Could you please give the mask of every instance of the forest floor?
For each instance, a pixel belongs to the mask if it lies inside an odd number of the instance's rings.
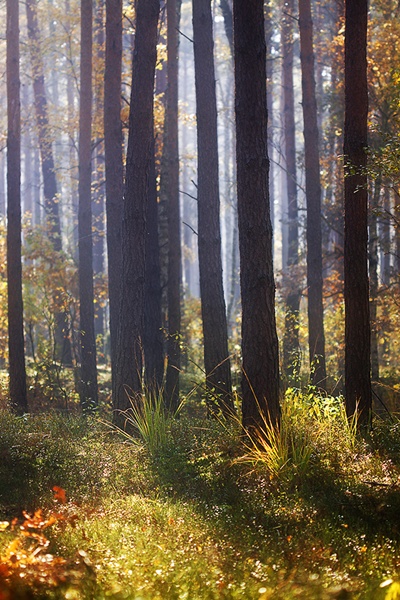
[[[167,419],[156,428],[164,427],[164,436],[126,439],[97,418],[51,414],[15,417],[6,410],[0,411],[0,600],[13,600],[33,598],[171,600],[221,599],[364,598],[392,600],[400,597],[400,421],[375,419],[373,431],[361,436],[344,419],[335,399],[309,399],[299,394],[285,400],[292,408],[284,411],[282,433],[266,447],[254,446],[240,436],[238,426],[204,418],[183,407],[180,420]]]

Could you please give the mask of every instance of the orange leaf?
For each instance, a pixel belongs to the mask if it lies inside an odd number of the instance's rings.
[[[66,497],[66,491],[62,488],[58,486],[53,486],[52,490],[54,494],[54,500],[58,500],[60,503],[65,504],[67,500]]]

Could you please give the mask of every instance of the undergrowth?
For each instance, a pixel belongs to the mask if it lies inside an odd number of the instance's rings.
[[[149,426],[164,427],[161,442],[153,445],[147,428],[125,438],[96,420],[52,415],[18,418],[6,412],[0,413],[0,520],[7,524],[0,534],[0,599],[18,598],[10,594],[13,584],[21,598],[118,599],[219,599],[366,598],[388,600],[398,597],[400,574],[400,533],[399,526],[400,498],[398,421],[375,420],[374,431],[362,436],[356,432],[356,423],[347,421],[341,399],[322,395],[311,389],[302,392],[294,389],[288,391],[282,406],[282,423],[280,431],[269,430],[266,423],[256,444],[244,435],[237,423],[194,417],[190,406],[182,409],[179,421],[162,411],[156,416],[150,412],[158,409],[154,403],[138,414]],[[23,535],[24,520],[40,526],[29,530],[40,538]],[[25,573],[24,587],[17,589],[14,579],[21,583],[20,573]]]

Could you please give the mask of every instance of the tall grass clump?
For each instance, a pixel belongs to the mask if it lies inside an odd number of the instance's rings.
[[[312,446],[307,430],[301,431],[294,426],[292,407],[289,403],[284,402],[282,406],[280,427],[274,426],[263,412],[259,410],[261,424],[257,429],[246,433],[244,442],[245,452],[237,461],[251,464],[255,469],[260,468],[266,470],[270,478],[288,482],[302,477],[307,470],[312,452]]]
[[[355,450],[358,443],[357,428],[357,415],[351,418],[347,417],[343,398],[327,395],[310,386],[305,390],[291,388],[287,390],[281,406],[281,421],[279,427],[273,426],[267,416],[260,410],[260,427],[256,430],[245,434],[245,454],[238,460],[260,468],[265,469],[271,479],[294,483],[299,482],[309,473],[314,465],[322,459],[329,463],[345,462]]]
[[[139,399],[130,397],[130,407],[122,413],[125,420],[125,425],[124,429],[118,429],[127,440],[136,444],[143,444],[151,456],[158,456],[166,451],[170,445],[171,439],[171,425],[173,421],[178,415],[182,408],[184,402],[181,402],[174,414],[167,410],[162,393],[156,394],[149,392],[143,394]]]

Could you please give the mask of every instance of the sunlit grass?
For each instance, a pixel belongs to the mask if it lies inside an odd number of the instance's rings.
[[[179,420],[166,420],[165,437],[154,444],[139,429],[134,443],[125,443],[122,437],[95,420],[55,416],[15,417],[4,411],[0,415],[0,522],[21,516],[21,509],[43,508],[44,512],[54,510],[51,488],[56,484],[65,488],[68,502],[64,507],[55,507],[71,517],[45,531],[51,543],[47,551],[77,565],[72,586],[48,591],[44,582],[38,598],[101,599],[219,599],[366,598],[387,600],[394,598],[400,578],[400,498],[399,481],[400,447],[397,424],[379,421],[373,433],[363,439],[345,415],[342,400],[308,390],[290,390],[282,407],[282,430],[268,432],[250,461],[251,447],[236,424],[223,424],[195,416],[184,406]],[[14,533],[0,533],[0,557],[4,553]],[[156,419],[166,417],[150,412],[146,421],[156,428]]]
[[[178,416],[182,409],[184,402],[181,402],[173,415],[166,408],[162,392],[158,394],[146,393],[141,395],[139,399],[130,398],[130,407],[121,413],[124,421],[124,429],[116,427],[114,429],[120,433],[125,439],[133,443],[140,443],[144,445],[151,456],[156,456],[164,450],[166,450],[171,441],[171,422]]]

